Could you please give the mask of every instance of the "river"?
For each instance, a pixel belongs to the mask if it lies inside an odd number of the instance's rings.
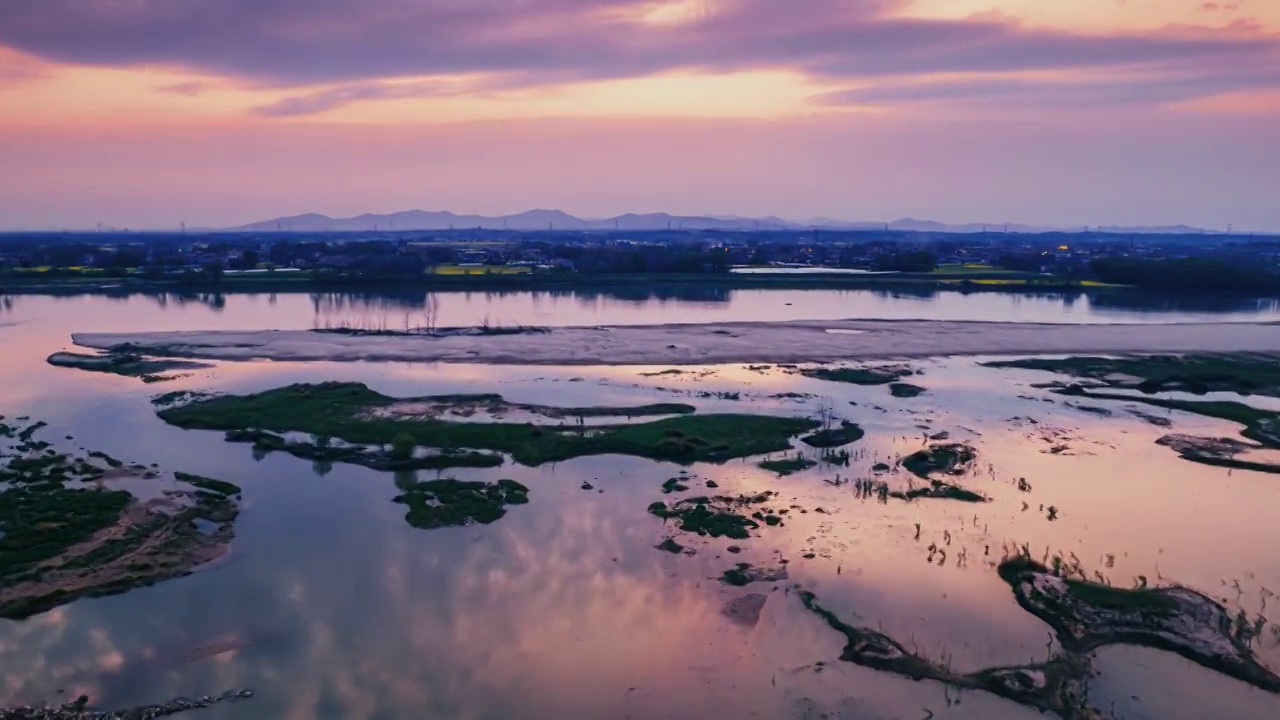
[[[386,720],[740,717],[898,719],[1030,719],[1041,714],[980,692],[958,692],[837,661],[844,639],[802,608],[789,586],[803,586],[848,620],[880,629],[921,654],[965,671],[1045,659],[1048,629],[1018,607],[991,567],[1004,547],[1025,543],[1039,553],[1071,553],[1126,587],[1138,575],[1194,586],[1254,615],[1265,614],[1269,588],[1280,588],[1274,508],[1280,505],[1276,476],[1192,464],[1153,442],[1165,431],[1121,410],[1107,416],[1078,410],[1037,387],[1045,373],[986,369],[971,358],[916,362],[928,394],[909,400],[890,397],[884,388],[831,383],[776,369],[716,366],[659,376],[660,367],[541,367],[391,363],[225,363],[164,384],[49,366],[44,357],[68,345],[71,332],[183,329],[308,328],[327,324],[403,326],[431,310],[436,325],[575,325],[823,318],[917,318],[1057,322],[1154,322],[1280,319],[1274,302],[1192,307],[1096,298],[995,294],[737,290],[622,297],[605,293],[447,293],[432,297],[334,294],[9,297],[0,306],[0,414],[47,420],[46,440],[65,437],[120,458],[233,481],[245,489],[231,556],[211,569],[114,596],[77,601],[23,621],[0,621],[0,704],[65,701],[85,691],[97,706],[118,707],[249,687],[253,700],[199,711],[200,718],[362,718]],[[408,526],[394,496],[415,478],[352,466],[315,464],[278,453],[260,456],[214,432],[179,430],[157,419],[149,398],[177,388],[239,393],[322,380],[359,380],[386,394],[499,393],[514,401],[558,406],[685,401],[703,410],[811,415],[826,406],[867,430],[849,467],[821,466],[782,479],[746,461],[692,466],[695,485],[713,481],[727,493],[773,490],[804,510],[728,555],[725,541],[681,537],[697,554],[673,555],[653,548],[673,530],[644,511],[681,467],[630,457],[598,455],[542,466],[451,471],[460,479],[514,478],[531,488],[530,501],[492,525],[428,530]],[[1158,651],[1112,648],[1100,652],[1092,700],[1127,719],[1278,718],[1277,698]],[[924,432],[945,431],[979,449],[980,465],[967,482],[993,500],[978,507],[944,501],[879,504],[823,480],[871,475],[870,466],[919,449]],[[764,562],[788,558],[789,580],[734,589],[715,580],[734,561]],[[768,597],[755,625],[732,622],[721,609],[747,590]],[[1174,412],[1176,432],[1230,436],[1239,429],[1230,423]],[[1280,629],[1259,641],[1258,654],[1273,667],[1280,665]],[[926,550],[930,542],[952,551],[941,565]],[[1019,476],[1033,481],[1030,494],[1014,487]]]

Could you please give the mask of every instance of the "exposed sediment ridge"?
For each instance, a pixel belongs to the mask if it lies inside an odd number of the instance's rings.
[[[555,328],[546,333],[481,336],[355,336],[300,330],[226,331],[184,331],[129,333],[74,333],[76,345],[103,350],[143,352],[153,356],[224,360],[333,361],[395,361],[557,365],[630,364],[789,363],[951,355],[1230,352],[1280,352],[1280,323],[1193,323],[1146,325],[1077,325],[991,322],[842,320]]]

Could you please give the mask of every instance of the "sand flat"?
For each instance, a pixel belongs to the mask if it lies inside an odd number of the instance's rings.
[[[1280,323],[1203,323],[1132,325],[1077,325],[985,322],[843,320],[555,328],[546,333],[451,337],[349,335],[301,330],[227,331],[181,331],[126,333],[74,333],[75,345],[103,350],[122,347],[156,356],[226,360],[329,361],[392,361],[521,364],[592,365],[695,365],[721,363],[788,363],[959,355],[1095,353],[1226,352],[1280,352]],[[831,333],[831,329],[860,331],[856,333]]]

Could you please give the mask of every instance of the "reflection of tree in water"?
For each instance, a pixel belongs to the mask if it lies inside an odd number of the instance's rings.
[[[626,286],[604,289],[576,289],[564,291],[548,291],[531,293],[536,297],[540,295],[571,298],[586,302],[603,302],[616,301],[629,304],[643,304],[655,301],[673,301],[706,304],[725,304],[731,301],[733,291],[723,286],[694,284],[673,284],[669,285],[648,285]]]
[[[1229,313],[1255,313],[1270,315],[1280,313],[1280,299],[1275,298],[1230,296],[1207,294],[1185,295],[1167,295],[1135,291],[1131,292],[1109,292],[1093,294],[1090,298],[1091,305],[1096,309],[1142,312],[1171,312],[1224,314]]]
[[[404,330],[406,321],[410,327],[424,327],[441,323],[441,305],[450,305],[450,296],[461,293],[467,296],[481,295],[489,300],[516,299],[536,306],[544,300],[566,300],[589,306],[607,306],[613,302],[630,306],[670,302],[704,305],[724,305],[731,302],[734,290],[712,285],[674,284],[670,285],[643,285],[608,288],[580,288],[537,290],[492,290],[479,293],[472,291],[427,292],[407,290],[338,292],[309,294],[315,316],[313,326],[323,328],[349,328],[371,330]],[[487,317],[488,322],[496,326],[515,324],[511,319],[503,317]],[[460,320],[456,316],[446,319],[444,324],[479,323],[483,318]]]
[[[375,312],[380,313],[422,310],[426,306],[428,293],[419,290],[395,291],[369,291],[318,293],[309,293],[314,312],[318,315],[353,314]]]
[[[202,305],[220,313],[227,305],[227,294],[220,292],[164,292],[160,293],[148,293],[144,295],[162,309],[166,309],[171,304],[181,307],[189,305]],[[129,300],[129,295],[114,298],[121,300]]]

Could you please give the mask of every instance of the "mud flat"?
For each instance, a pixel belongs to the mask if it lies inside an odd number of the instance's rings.
[[[224,360],[477,362],[505,364],[622,364],[679,365],[721,363],[787,363],[976,354],[1184,353],[1203,352],[1280,352],[1280,323],[1195,323],[1148,325],[1079,325],[979,322],[842,320],[561,328],[542,333],[487,336],[353,336],[302,330],[241,331],[189,331],[129,333],[74,333],[76,345],[114,352],[144,353],[151,356]]]

